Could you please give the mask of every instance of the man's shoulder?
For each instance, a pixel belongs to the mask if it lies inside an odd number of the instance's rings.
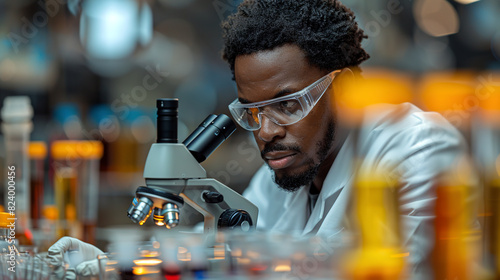
[[[442,116],[439,113],[423,111],[411,103],[405,103],[396,105],[390,104],[383,104],[371,107],[367,109],[361,133],[367,138],[374,137],[388,137],[393,138],[404,137],[410,135],[419,135],[431,137],[428,133],[432,131],[440,131],[460,137],[460,132],[454,127]]]
[[[417,126],[427,125],[458,132],[445,118],[438,113],[425,111],[422,110],[413,104],[409,103],[403,103],[401,104],[382,104],[371,106],[366,109],[363,123],[363,127],[371,131],[380,131],[390,129],[395,132]]]
[[[427,146],[432,146],[443,145],[460,147],[464,145],[464,141],[462,136],[458,130],[454,127],[443,117],[439,114],[434,112],[427,112],[423,111],[414,105],[409,103],[404,103],[397,105],[384,104],[371,107],[366,111],[365,120],[360,132],[360,143],[364,153],[369,154],[375,153],[379,155],[388,153],[393,155],[398,154],[403,157],[407,156],[412,153]]]

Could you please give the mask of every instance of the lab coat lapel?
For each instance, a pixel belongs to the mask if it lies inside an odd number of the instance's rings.
[[[352,138],[350,135],[346,140],[326,177],[317,202],[308,220],[303,232],[304,235],[312,233],[315,234],[320,230],[337,231],[341,229],[344,218],[347,205],[349,201],[350,185],[352,184],[353,174],[352,170],[353,158],[353,153],[351,140]],[[327,222],[323,223],[326,217],[329,218]],[[347,191],[343,189],[349,188]]]
[[[308,204],[308,188],[302,188],[299,189],[296,193],[290,194],[286,196],[284,201],[285,209],[284,213],[279,217],[273,228],[278,229],[281,231],[291,234],[300,234],[304,228],[308,217],[306,216]]]

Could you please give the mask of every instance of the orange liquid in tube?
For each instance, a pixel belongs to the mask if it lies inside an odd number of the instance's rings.
[[[459,280],[475,280],[473,265],[478,263],[477,254],[473,245],[479,238],[480,233],[472,227],[473,221],[472,216],[473,212],[471,203],[475,197],[474,193],[471,169],[468,165],[464,165],[460,162],[460,167],[444,175],[437,185],[436,190],[437,197],[435,207],[435,243],[432,255],[434,278],[436,280],[454,279]]]
[[[433,253],[433,267],[435,279],[472,279],[466,276],[469,273],[467,269],[468,265],[468,252],[467,247],[464,241],[465,228],[464,205],[465,188],[461,186],[456,187],[452,186],[438,186],[437,191],[436,213],[435,228],[435,247]]]
[[[38,229],[39,225],[38,224],[42,216],[42,212],[44,197],[44,184],[45,174],[44,163],[47,153],[47,148],[44,142],[33,141],[29,143],[28,151],[30,159],[30,189],[31,211],[31,216],[33,227],[34,229]]]
[[[486,227],[487,241],[486,250],[488,255],[491,260],[491,265],[492,271],[490,272],[494,275],[493,279],[497,280],[500,279],[500,179],[496,179],[491,181],[487,186],[487,196],[488,218]]]

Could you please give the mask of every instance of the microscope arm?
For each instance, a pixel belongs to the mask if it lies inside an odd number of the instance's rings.
[[[180,196],[184,198],[184,201],[204,216],[204,233],[213,233],[219,228],[224,226],[224,218],[226,218],[237,210],[244,210],[251,218],[250,223],[241,225],[243,230],[247,230],[250,228],[244,228],[247,226],[254,228],[256,226],[258,214],[258,208],[235,191],[226,186],[214,179],[210,178],[205,178],[201,179],[190,179],[186,181],[186,185]],[[212,202],[206,201],[203,197],[203,193],[207,193],[209,192],[216,192],[223,196],[223,201],[219,202]]]

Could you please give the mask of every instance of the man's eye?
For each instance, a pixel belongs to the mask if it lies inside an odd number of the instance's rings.
[[[298,105],[296,101],[292,100],[284,100],[286,101],[281,101],[280,104],[281,109],[285,111],[292,111],[292,112],[297,109],[297,105]]]
[[[281,105],[282,108],[287,109],[292,108],[293,106],[293,102],[289,101],[282,101],[280,105]]]

